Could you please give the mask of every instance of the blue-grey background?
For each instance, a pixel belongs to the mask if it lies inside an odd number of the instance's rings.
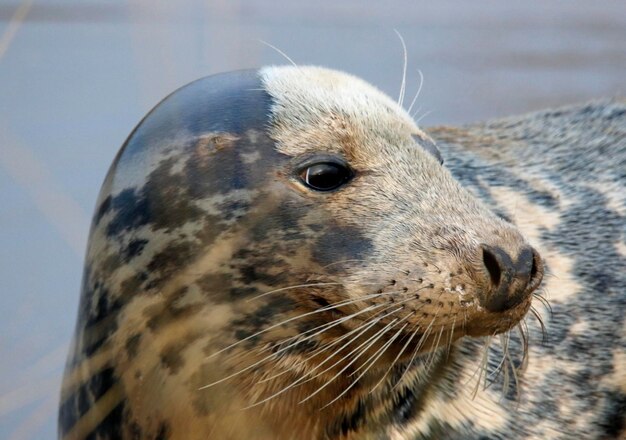
[[[300,64],[317,64],[345,70],[363,77],[395,97],[400,88],[403,50],[393,28],[406,39],[409,61],[407,103],[418,88],[420,68],[426,80],[416,106],[423,125],[467,122],[603,97],[626,94],[626,3],[622,0],[501,1],[329,0],[204,0],[192,1],[154,0],[129,1],[119,0],[38,0],[21,2],[0,0],[0,439],[54,438],[58,389],[67,348],[74,324],[89,220],[102,179],[119,146],[138,120],[167,93],[193,79],[220,71],[286,62],[279,54],[258,40],[274,44]]]

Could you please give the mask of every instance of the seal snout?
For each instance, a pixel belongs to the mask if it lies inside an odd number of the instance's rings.
[[[491,312],[502,312],[513,308],[523,302],[539,285],[543,276],[543,266],[539,255],[536,250],[528,246],[523,247],[513,258],[502,247],[483,244],[479,247],[482,254],[482,270],[488,287],[480,299],[481,305]]]

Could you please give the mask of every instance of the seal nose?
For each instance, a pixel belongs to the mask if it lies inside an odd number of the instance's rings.
[[[542,262],[537,252],[531,247],[523,247],[516,258],[512,259],[508,253],[500,247],[489,246],[484,244],[480,248],[482,252],[483,270],[488,286],[487,291],[481,302],[486,309],[492,312],[501,312],[513,308],[522,302],[540,283],[543,275]]]

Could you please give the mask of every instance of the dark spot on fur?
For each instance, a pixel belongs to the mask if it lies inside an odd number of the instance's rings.
[[[259,293],[258,289],[251,287],[233,287],[228,290],[230,299],[238,299],[251,296]]]
[[[125,189],[112,199],[110,203],[110,209],[115,210],[115,216],[107,226],[107,234],[111,237],[116,236],[125,231],[137,228],[148,223],[149,217],[147,201],[139,195],[135,189]]]
[[[82,416],[92,407],[96,404],[97,400],[105,394],[118,381],[115,377],[113,368],[107,368],[96,374],[95,374],[84,383],[60,405],[59,414],[59,427],[62,432],[67,433]]]
[[[411,388],[407,387],[396,397],[396,403],[393,408],[392,411],[394,422],[399,425],[403,425],[409,422],[414,417],[415,411],[415,407],[418,401],[418,398]]]
[[[183,266],[189,262],[195,255],[197,251],[197,244],[189,241],[183,241],[181,242],[175,242],[169,245],[160,252],[155,255],[147,266],[148,271],[153,275],[153,280],[145,287],[150,288],[157,287],[174,274]]]
[[[250,208],[250,204],[246,201],[240,200],[231,200],[218,205],[218,209],[220,210],[221,218],[226,220],[239,219],[245,215]]]
[[[105,198],[105,199],[100,205],[97,209],[95,215],[94,213],[93,225],[97,225],[104,216],[105,215],[111,210],[112,206],[112,196],[110,195]]]
[[[132,259],[140,255],[148,242],[148,240],[142,239],[137,239],[131,241],[128,245],[124,251],[124,262],[128,263]]]
[[[351,412],[340,417],[338,421],[334,425],[340,427],[341,432],[344,436],[352,432],[356,431],[364,424],[366,415],[366,407],[362,399],[358,399],[356,406]],[[331,437],[335,437],[336,435],[331,435]]]
[[[178,320],[187,319],[202,310],[202,304],[192,304],[181,307],[173,307],[171,303],[175,300],[170,300],[170,302],[165,304],[158,304],[149,307],[144,311],[144,315],[148,318],[147,325],[150,329],[156,332],[162,331],[167,326]]]
[[[137,351],[140,343],[141,335],[140,333],[136,334],[135,334],[127,339],[125,345],[126,351],[129,359],[131,360],[137,355]]]
[[[124,423],[125,403],[123,401],[114,408],[86,438],[86,440],[113,439],[123,437],[122,428]]]
[[[169,370],[170,374],[175,374],[183,367],[184,363],[183,359],[180,353],[184,346],[180,342],[173,345],[165,348],[161,351],[160,355],[160,359],[163,366]]]
[[[323,308],[331,306],[330,305],[330,304],[325,298],[316,296],[311,299],[315,302],[315,303]]]
[[[244,339],[258,332],[274,322],[279,315],[293,308],[293,301],[285,296],[278,295],[272,297],[264,304],[242,318],[233,321],[232,325],[235,331],[235,335],[237,339]],[[249,340],[251,345],[255,344],[255,337]]]
[[[326,265],[339,261],[352,259],[359,260],[365,259],[373,250],[373,245],[370,239],[364,236],[360,230],[355,227],[334,226],[328,228],[326,232],[317,240],[312,250],[313,258],[321,264]]]
[[[132,421],[128,427],[128,432],[130,439],[135,440],[139,440],[145,437],[142,430],[140,425],[135,421]]]
[[[154,440],[166,440],[169,438],[170,432],[171,431],[169,426],[166,421],[162,421],[156,436]]]
[[[267,265],[263,266],[255,265],[245,265],[239,267],[240,279],[244,284],[249,284],[259,282],[270,286],[277,285],[286,277],[283,273],[274,275],[267,273],[264,269],[264,267],[271,267]]]
[[[217,303],[220,302],[229,301],[237,296],[232,293],[232,275],[225,273],[207,273],[197,280],[196,283],[203,294],[212,301]],[[256,288],[251,290],[256,291]]]
[[[604,434],[601,438],[619,438],[620,434],[624,434],[626,427],[626,394],[618,391],[609,392],[606,399],[606,404],[603,413],[604,417],[600,424]]]

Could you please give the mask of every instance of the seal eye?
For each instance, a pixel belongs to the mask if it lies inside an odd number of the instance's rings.
[[[343,165],[331,162],[324,162],[311,165],[301,170],[299,176],[302,182],[308,187],[317,191],[331,191],[343,185],[352,177],[352,173],[350,169]]]

